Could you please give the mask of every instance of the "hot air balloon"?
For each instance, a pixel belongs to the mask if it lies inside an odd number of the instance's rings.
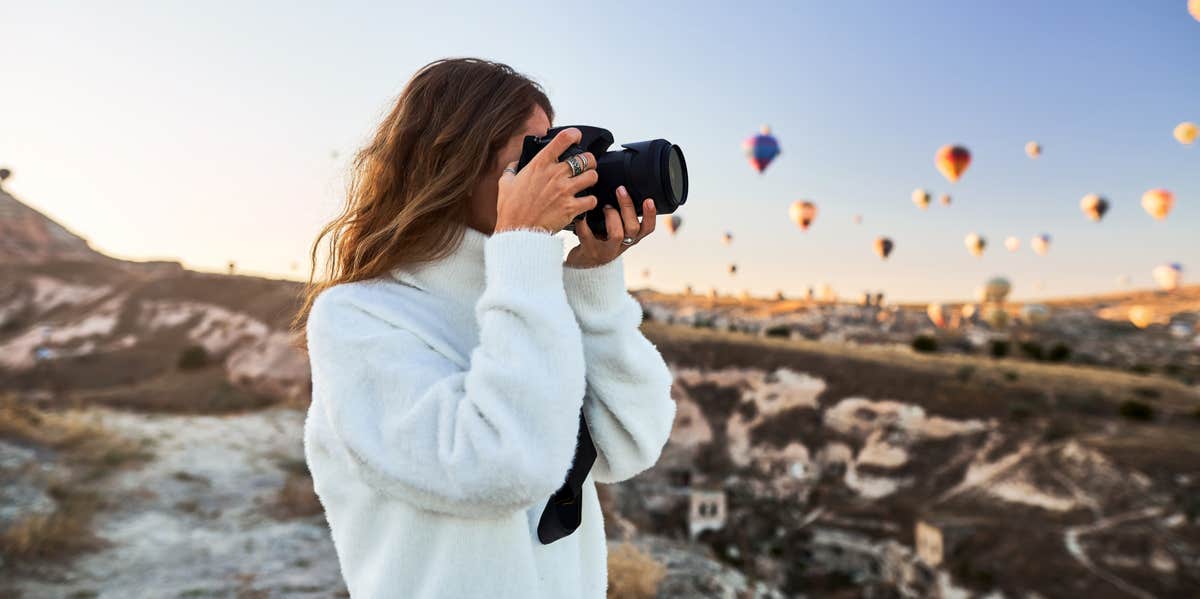
[[[767,167],[781,152],[777,139],[771,135],[769,126],[763,125],[759,133],[744,140],[742,146],[744,153],[755,170],[762,173]]]
[[[1195,123],[1187,122],[1182,122],[1174,130],[1174,136],[1179,143],[1186,145],[1190,145],[1194,143],[1200,131]]]
[[[1046,255],[1049,249],[1051,238],[1048,234],[1043,233],[1032,238],[1031,242],[1031,247],[1038,255]]]
[[[971,233],[966,236],[964,243],[969,252],[976,257],[980,257],[983,255],[986,245],[986,239],[975,233]]]
[[[1200,0],[1189,0],[1188,9],[1191,15],[1198,21],[1200,21]]]
[[[1167,291],[1172,291],[1178,288],[1182,281],[1183,269],[1181,263],[1169,263],[1160,265],[1153,269],[1152,274],[1153,278],[1160,288]]]
[[[913,203],[923,210],[927,209],[931,200],[931,194],[924,189],[917,188],[912,192],[911,196]]]
[[[676,214],[673,214],[666,218],[666,227],[669,233],[673,236],[676,234],[681,224],[682,220],[680,216]]]
[[[939,201],[942,206],[950,206],[952,201],[951,196],[948,194],[944,193],[940,195]]]
[[[1001,329],[1005,327],[1009,320],[1009,315],[1007,311],[1000,306],[993,305],[985,308],[983,314],[983,319],[992,329]]]
[[[875,253],[882,259],[887,259],[894,248],[894,244],[890,238],[880,236],[876,238],[873,245]]]
[[[816,294],[815,290],[812,286],[806,288],[805,298],[807,302],[811,302],[815,300]]]
[[[1109,209],[1109,203],[1107,199],[1096,194],[1088,194],[1081,200],[1080,207],[1084,214],[1093,221],[1099,222]]]
[[[1048,321],[1050,316],[1050,311],[1048,307],[1042,304],[1027,304],[1022,307],[1020,314],[1022,320],[1033,326],[1038,326]]]
[[[807,231],[814,219],[817,213],[817,207],[813,202],[805,200],[797,200],[790,205],[789,210],[789,216],[791,220],[799,226],[802,231]]]
[[[1020,239],[1014,236],[1010,236],[1005,239],[1005,247],[1011,252],[1015,252],[1019,249],[1021,244]]]
[[[1011,290],[1011,283],[1005,277],[993,277],[985,282],[983,289],[983,297],[981,301],[997,303],[1003,303],[1006,299]]]
[[[736,274],[737,270],[737,268],[736,264],[731,263],[728,267],[728,271],[730,275],[732,275]]]
[[[861,224],[863,219],[861,215],[854,215],[853,218],[853,223],[857,225]]]
[[[714,287],[710,287],[706,292],[706,298],[712,300],[718,298],[718,292]]]
[[[1172,193],[1165,189],[1152,189],[1144,194],[1142,198],[1142,205],[1146,212],[1158,220],[1163,220],[1168,215],[1172,208],[1174,203],[1174,197]]]
[[[1130,322],[1140,329],[1144,329],[1154,323],[1155,319],[1155,314],[1152,307],[1141,305],[1135,305],[1130,308],[1128,315]]]
[[[938,170],[951,182],[956,182],[962,175],[969,166],[971,159],[970,152],[965,147],[957,145],[947,145],[940,148],[937,153],[935,159],[935,164]]]
[[[784,301],[786,298],[784,293],[782,290],[778,290],[775,292],[774,299],[777,301]]]
[[[731,232],[725,231],[722,236],[722,243],[728,246],[732,243],[733,237]]]
[[[1041,155],[1042,151],[1042,147],[1038,142],[1034,141],[1029,141],[1025,146],[1025,151],[1028,156],[1032,159],[1036,159]]]
[[[948,324],[951,311],[949,307],[942,304],[932,303],[927,306],[926,313],[931,322],[938,328],[945,328]]]

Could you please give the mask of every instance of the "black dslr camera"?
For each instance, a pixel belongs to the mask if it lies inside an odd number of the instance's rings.
[[[688,186],[686,163],[681,149],[665,139],[661,139],[623,144],[620,151],[607,151],[615,139],[609,130],[590,126],[573,126],[583,133],[580,142],[571,146],[556,159],[560,162],[574,155],[590,152],[597,158],[595,168],[599,176],[598,183],[578,193],[578,197],[593,195],[597,197],[597,207],[582,214],[591,230],[601,239],[608,239],[603,209],[606,204],[619,209],[616,193],[617,186],[624,185],[632,198],[637,215],[642,216],[642,201],[648,197],[653,199],[657,214],[671,214],[686,201]],[[572,126],[551,128],[544,137],[525,136],[517,171],[521,169],[562,130]],[[578,216],[563,229],[574,230]]]

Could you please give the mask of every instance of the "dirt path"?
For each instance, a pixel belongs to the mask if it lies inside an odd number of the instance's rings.
[[[267,514],[287,476],[287,464],[303,463],[302,435],[303,413],[294,410],[272,409],[233,416],[187,416],[149,415],[101,410],[103,423],[131,439],[151,438],[155,457],[143,467],[120,472],[111,479],[104,494],[114,506],[96,517],[94,531],[112,546],[80,557],[73,564],[40,568],[36,578],[18,579],[14,584],[24,597],[170,598],[181,597],[346,597],[324,516],[282,521]]]

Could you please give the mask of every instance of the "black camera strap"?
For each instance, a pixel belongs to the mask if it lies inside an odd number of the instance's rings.
[[[582,496],[582,488],[597,455],[582,412],[581,410],[575,456],[564,483],[550,498],[540,518],[538,526],[538,537],[542,544],[548,544],[567,536],[576,530],[581,522]]]

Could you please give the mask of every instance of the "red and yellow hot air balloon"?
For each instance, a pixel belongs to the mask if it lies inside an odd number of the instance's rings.
[[[971,162],[971,155],[968,149],[959,145],[945,145],[938,150],[935,159],[935,164],[940,173],[952,182],[958,181]]]
[[[803,231],[807,231],[817,215],[817,207],[813,202],[806,200],[797,200],[790,205],[789,210],[789,218]]]
[[[881,258],[886,260],[888,258],[894,247],[893,241],[889,238],[881,236],[874,241],[873,245],[875,253]]]
[[[764,124],[761,128],[760,133],[743,140],[742,148],[745,155],[755,170],[761,174],[767,167],[781,152],[777,139],[771,134],[769,126]]]
[[[1182,122],[1174,130],[1174,138],[1180,143],[1186,145],[1190,145],[1194,143],[1200,131],[1196,124],[1191,122]]]
[[[1109,203],[1107,199],[1097,194],[1088,194],[1081,200],[1080,207],[1084,214],[1093,221],[1099,222],[1109,209]]]
[[[1144,194],[1142,198],[1142,205],[1146,212],[1158,220],[1164,220],[1173,207],[1174,201],[1174,194],[1165,189],[1152,189]]]
[[[1042,147],[1038,142],[1034,141],[1029,141],[1025,146],[1025,151],[1028,156],[1032,159],[1036,159],[1041,155],[1042,151]]]
[[[913,203],[923,210],[927,209],[931,200],[931,194],[925,189],[918,188],[912,192],[911,197]]]

